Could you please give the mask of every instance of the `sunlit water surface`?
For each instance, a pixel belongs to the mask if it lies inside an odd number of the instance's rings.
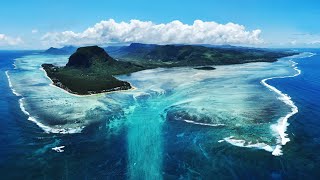
[[[117,77],[130,83],[136,88],[134,90],[87,96],[78,96],[70,94],[52,85],[45,73],[40,67],[42,63],[53,63],[57,65],[64,65],[67,61],[68,56],[47,56],[38,54],[30,55],[19,58],[14,61],[14,69],[5,72],[9,79],[9,84],[16,95],[20,107],[29,120],[41,128],[35,134],[36,141],[31,160],[40,161],[39,166],[33,167],[31,171],[41,169],[40,163],[48,166],[47,171],[51,171],[52,167],[58,167],[57,178],[77,177],[76,169],[82,169],[89,179],[95,176],[90,169],[97,165],[98,176],[137,179],[147,179],[209,177],[218,172],[218,177],[224,178],[237,176],[232,167],[233,162],[228,156],[229,150],[225,149],[230,146],[247,155],[260,156],[256,153],[266,153],[272,157],[286,154],[282,147],[289,141],[286,130],[288,123],[283,121],[288,114],[292,113],[295,106],[288,96],[260,81],[272,77],[292,78],[300,73],[293,61],[311,56],[309,52],[289,58],[284,58],[274,63],[257,63],[223,66],[216,66],[217,70],[209,71],[187,68],[153,69]],[[62,146],[63,152],[56,152],[51,149]],[[85,160],[82,165],[75,161],[76,157]],[[61,159],[60,163],[48,163],[55,159]],[[269,79],[264,82],[268,83]]]

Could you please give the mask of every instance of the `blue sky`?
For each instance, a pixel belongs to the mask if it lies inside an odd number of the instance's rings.
[[[263,43],[252,45],[255,46],[278,47],[294,46],[309,47],[320,47],[320,25],[318,21],[320,18],[320,2],[313,0],[305,1],[291,0],[200,0],[196,1],[186,0],[182,1],[174,0],[163,0],[159,1],[137,0],[128,1],[114,0],[70,0],[66,1],[58,0],[29,0],[27,1],[9,0],[1,2],[0,11],[0,34],[2,34],[2,44],[0,39],[0,49],[43,49],[49,46],[48,42],[43,43],[43,36],[48,33],[53,32],[59,33],[66,31],[71,31],[76,33],[80,33],[100,22],[104,20],[114,19],[118,24],[122,21],[128,22],[132,19],[136,19],[142,21],[151,21],[156,24],[167,23],[178,20],[184,24],[192,25],[195,20],[200,20],[206,22],[215,22],[221,24],[226,24],[230,22],[244,26],[247,31],[261,30],[260,38],[263,39]]]

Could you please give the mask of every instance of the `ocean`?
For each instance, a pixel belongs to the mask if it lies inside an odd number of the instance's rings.
[[[137,89],[133,90],[88,96],[76,96],[54,86],[39,66],[43,63],[53,63],[57,65],[65,65],[69,56],[41,54],[37,51],[0,51],[0,85],[1,89],[0,104],[0,167],[1,179],[303,179],[319,179],[320,157],[317,152],[320,147],[320,92],[320,76],[318,69],[320,65],[320,51],[315,49],[297,49],[301,54],[295,56],[283,58],[274,63],[256,63],[222,66],[216,66],[216,70],[210,71],[198,70],[191,68],[152,69],[117,77],[130,82]]]

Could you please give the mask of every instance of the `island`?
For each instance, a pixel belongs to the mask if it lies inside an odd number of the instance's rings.
[[[196,67],[193,69],[202,70],[215,70],[216,68],[209,66],[203,66],[201,67]]]
[[[143,70],[156,68],[160,67],[164,68],[179,67],[192,67],[199,70],[214,70],[213,65],[219,65],[236,64],[254,62],[274,62],[279,58],[294,55],[294,52],[265,50],[259,49],[232,48],[208,47],[196,45],[161,45],[132,43],[130,46],[101,48],[97,46],[80,47],[70,56],[67,64],[63,67],[56,66],[52,64],[42,64],[42,67],[55,86],[59,87],[73,94],[82,95],[86,95],[116,91],[133,89],[132,85],[128,82],[119,80],[114,76],[119,75],[128,74]],[[57,49],[51,49],[52,52],[63,53]],[[104,49],[109,49],[113,57],[111,57]],[[73,47],[68,47],[72,51]]]

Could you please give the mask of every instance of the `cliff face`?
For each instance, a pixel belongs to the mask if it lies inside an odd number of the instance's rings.
[[[87,46],[89,47],[84,47],[78,48],[76,52],[69,57],[69,60],[67,64],[65,65],[68,67],[73,67],[88,68],[97,63],[107,63],[111,64],[116,61],[105,52],[105,50],[97,46]]]

